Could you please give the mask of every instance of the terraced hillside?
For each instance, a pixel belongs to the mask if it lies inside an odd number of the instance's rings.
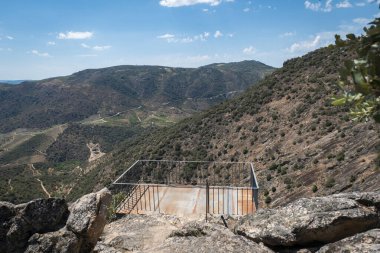
[[[173,126],[150,133],[143,137],[120,145],[119,149],[106,156],[102,160],[90,165],[86,174],[74,187],[70,197],[75,197],[109,183],[136,159],[214,160],[219,161],[254,161],[260,181],[262,204],[277,205],[286,203],[303,196],[321,195],[358,190],[371,191],[380,189],[379,148],[379,126],[372,122],[352,123],[347,115],[348,108],[331,106],[331,96],[337,93],[338,70],[345,60],[354,58],[353,49],[339,49],[332,45],[310,53],[302,57],[287,61],[283,67],[267,77],[257,86],[251,88],[242,95],[215,107],[208,111],[188,118]]]

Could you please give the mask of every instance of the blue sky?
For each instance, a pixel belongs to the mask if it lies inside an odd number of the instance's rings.
[[[0,0],[0,80],[23,79],[37,79],[70,74],[79,70],[127,64],[138,65],[157,65],[195,67],[216,62],[228,62],[254,59],[279,68],[284,61],[333,42],[334,34],[361,33],[363,26],[379,14],[378,0],[230,0]]]

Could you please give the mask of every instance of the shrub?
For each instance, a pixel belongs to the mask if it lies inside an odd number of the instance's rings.
[[[266,196],[265,201],[266,204],[270,204],[272,201],[271,197],[270,196]]]
[[[325,185],[327,188],[332,188],[335,184],[335,179],[331,177],[327,179]]]
[[[317,185],[313,185],[312,188],[312,192],[314,193],[318,191],[318,189]]]

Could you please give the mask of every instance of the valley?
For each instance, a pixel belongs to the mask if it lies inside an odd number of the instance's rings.
[[[169,127],[194,114],[235,96],[236,96],[275,69],[255,61],[245,61],[240,63],[214,64],[195,69],[171,68],[156,66],[121,66],[95,70],[87,70],[76,73],[71,76],[54,78],[40,81],[26,82],[14,86],[4,85],[0,92],[0,109],[0,131],[0,171],[1,175],[0,192],[2,198],[16,202],[29,200],[30,196],[43,197],[48,192],[53,196],[66,196],[89,170],[88,166],[120,146],[123,142],[162,128]],[[24,192],[27,187],[31,189],[28,193]],[[96,146],[96,151],[91,150]],[[12,187],[8,186],[12,181]]]

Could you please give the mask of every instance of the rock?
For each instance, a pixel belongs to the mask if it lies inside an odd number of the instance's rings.
[[[19,212],[9,221],[10,225],[6,237],[6,247],[8,252],[23,252],[26,248],[29,237],[36,233],[44,233],[57,230],[65,226],[66,221],[69,213],[67,204],[64,199],[58,199],[51,198],[47,199],[39,199],[31,201],[23,205],[15,206],[14,210]]]
[[[48,198],[50,199],[39,199],[29,202],[20,212],[21,217],[25,220],[30,224],[32,228],[34,233],[42,233],[54,231],[59,229],[65,226],[69,213],[67,204],[64,199]]]
[[[50,253],[78,253],[80,248],[80,242],[74,233],[63,228],[63,229],[56,231],[43,234],[35,234],[30,238],[28,242],[28,246],[25,253],[35,253],[39,252]]]
[[[111,246],[105,244],[101,242],[98,242],[94,249],[93,253],[122,253],[122,251],[120,251]]]
[[[380,227],[379,200],[380,196],[380,192],[375,192],[371,193],[359,193],[339,194],[325,197],[309,198],[303,198],[293,202],[284,207],[273,209],[261,209],[256,214],[245,217],[235,226],[235,233],[236,233],[256,242],[262,242],[267,245],[274,246],[283,246],[308,245],[314,243],[325,243],[334,242],[343,238],[371,229]]]
[[[80,252],[91,252],[96,244],[98,239],[101,234],[106,223],[107,211],[108,206],[111,202],[112,197],[110,191],[105,188],[97,193],[92,193],[84,196],[77,200],[70,208],[71,212],[66,225],[68,230],[74,232],[77,236],[81,238],[81,245]]]
[[[10,220],[15,216],[16,212],[13,204],[6,202],[0,202],[0,252],[5,252],[6,250],[6,236],[11,224]]]
[[[20,217],[15,217],[12,221],[12,223],[7,233],[7,240],[6,244],[7,252],[23,252],[26,247],[29,237],[33,234],[32,229],[32,227],[25,220]]]
[[[360,253],[364,252],[367,253],[375,253],[380,252],[380,229],[375,229],[362,233],[358,234],[354,236],[346,238],[342,240],[327,245],[321,248],[317,253],[337,253],[341,252]]]
[[[183,223],[179,218],[169,215],[160,214],[142,215],[131,214],[125,217],[106,225],[106,226],[98,244],[104,246],[101,248],[114,249],[122,252],[137,251],[149,248],[153,248],[162,244],[174,230],[178,229]],[[103,252],[97,246],[96,248],[99,252]]]
[[[236,235],[225,227],[216,224],[201,222],[191,222],[187,224],[182,228],[173,232],[167,240],[161,246],[144,251],[142,252],[179,252],[183,253],[190,252],[194,253],[209,252],[244,252],[269,253],[273,251],[261,244],[258,244],[243,237]]]

